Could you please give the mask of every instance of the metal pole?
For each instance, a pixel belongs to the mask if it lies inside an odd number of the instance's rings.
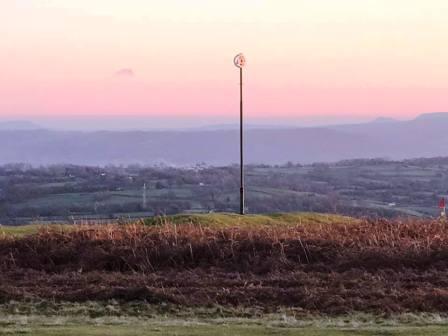
[[[243,81],[243,70],[241,66],[240,69],[240,214],[243,215],[245,214],[245,203],[244,182],[244,167],[243,144]]]

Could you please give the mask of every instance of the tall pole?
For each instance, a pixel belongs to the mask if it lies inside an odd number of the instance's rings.
[[[142,201],[142,206],[143,210],[146,210],[147,206],[147,189],[146,184],[145,182],[143,186]]]
[[[235,66],[239,68],[240,76],[240,214],[243,215],[245,214],[245,201],[244,180],[244,144],[243,139],[244,141],[243,135],[244,131],[243,126],[243,68],[246,64],[246,60],[243,54],[241,53],[235,56],[234,61]]]
[[[240,214],[243,215],[245,214],[245,203],[244,180],[244,152],[243,147],[244,142],[243,135],[244,134],[243,129],[243,70],[241,66],[240,69],[240,123]]]

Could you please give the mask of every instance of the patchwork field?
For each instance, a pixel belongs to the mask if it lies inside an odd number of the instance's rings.
[[[207,167],[201,166],[188,168],[148,167],[133,166],[127,167],[88,167],[68,165],[35,168],[24,165],[0,166],[0,223],[12,225],[41,222],[76,222],[84,219],[99,220],[148,217],[154,215],[168,215],[181,213],[235,212],[239,207],[239,177],[238,167]],[[353,216],[375,216],[393,218],[398,216],[435,217],[439,214],[438,203],[441,197],[447,197],[448,179],[448,158],[435,158],[402,161],[372,160],[356,160],[325,164],[300,165],[288,164],[281,166],[252,165],[246,167],[247,212],[254,213],[292,212],[303,211],[337,213]]]

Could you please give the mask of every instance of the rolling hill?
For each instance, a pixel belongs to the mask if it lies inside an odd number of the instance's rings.
[[[213,165],[226,165],[238,162],[238,129],[163,131],[100,131],[92,132],[47,130],[43,129],[4,129],[0,127],[0,141],[2,145],[0,164],[20,162],[38,165],[43,164],[68,163],[90,165],[123,164],[139,163],[144,164],[163,164],[179,166],[186,166],[202,163]],[[358,158],[374,158],[405,159],[409,158],[443,156],[447,154],[448,132],[448,113],[434,113],[422,115],[410,121],[387,121],[358,124],[308,128],[251,128],[246,131],[247,163],[259,163],[276,164],[290,161],[299,163],[328,162]]]

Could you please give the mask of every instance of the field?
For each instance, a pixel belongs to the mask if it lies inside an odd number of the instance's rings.
[[[267,216],[205,215],[165,217],[124,225],[89,226],[73,227],[55,226],[42,228],[28,227],[28,234],[22,229],[16,234],[10,229],[5,231],[0,241],[0,299],[4,302],[10,300],[39,299],[79,302],[91,300],[145,300],[150,303],[195,307],[200,306],[260,307],[264,311],[273,311],[278,307],[293,307],[305,313],[345,314],[360,311],[372,313],[445,312],[448,307],[447,274],[447,231],[445,222],[425,220],[388,221],[384,220],[366,221],[336,216],[304,214]]]
[[[128,224],[78,226],[63,225],[0,227],[0,335],[20,334],[45,335],[192,335],[310,335],[438,335],[448,332],[448,225],[445,221],[420,219],[368,220],[332,215],[308,213],[239,216],[231,214],[204,214],[154,217]]]
[[[112,222],[125,218],[133,219],[155,215],[168,215],[182,213],[235,212],[239,206],[239,182],[238,167],[199,167],[183,168],[157,167],[104,167],[56,166],[36,168],[18,165],[0,166],[0,224],[16,225],[42,222],[49,223],[64,222],[77,223],[102,220]],[[393,218],[397,216],[436,217],[439,212],[437,205],[441,197],[447,196],[448,180],[448,158],[443,158],[401,161],[373,160],[356,160],[328,164],[271,166],[257,165],[246,167],[247,212],[253,213],[294,212],[301,211],[337,213],[353,216],[373,216]]]

